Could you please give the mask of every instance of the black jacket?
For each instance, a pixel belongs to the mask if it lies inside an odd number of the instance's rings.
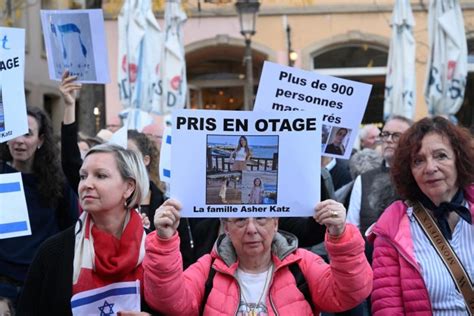
[[[50,238],[43,243],[39,249],[37,254],[30,267],[19,301],[16,315],[26,315],[30,316],[39,315],[72,315],[71,306],[73,270],[74,246],[75,240],[74,227],[71,227],[66,230]],[[142,310],[153,313],[147,305],[142,301]]]

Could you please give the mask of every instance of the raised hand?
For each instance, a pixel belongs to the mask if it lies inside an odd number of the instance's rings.
[[[59,87],[60,92],[66,104],[66,106],[74,106],[78,91],[80,91],[82,84],[75,82],[77,78],[77,76],[71,76],[70,77],[68,69],[63,73],[61,83]]]
[[[327,228],[330,235],[335,236],[341,235],[344,231],[346,223],[346,210],[344,206],[340,203],[330,199],[328,199],[317,204],[315,208],[315,214],[313,217],[315,221],[322,225],[326,225]]]
[[[157,234],[164,239],[169,239],[175,234],[180,221],[180,216],[181,204],[177,200],[169,199],[164,202],[156,211],[154,218],[154,222]]]

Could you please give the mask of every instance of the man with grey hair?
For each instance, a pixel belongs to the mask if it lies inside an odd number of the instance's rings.
[[[375,205],[377,203],[369,203],[368,198],[369,194],[375,189],[374,186],[375,180],[379,177],[388,175],[388,173],[395,151],[398,146],[398,141],[400,137],[411,125],[412,121],[402,116],[393,116],[388,119],[385,124],[382,131],[379,135],[382,142],[382,152],[383,162],[380,168],[373,169],[360,175],[355,179],[350,199],[348,210],[347,221],[357,226],[363,235],[368,228],[377,220],[383,209],[373,209],[370,204]]]
[[[372,149],[376,149],[376,148],[378,144],[378,139],[380,131],[378,127],[376,125],[372,124],[368,124],[363,127],[359,132],[360,146],[361,149],[367,148]]]

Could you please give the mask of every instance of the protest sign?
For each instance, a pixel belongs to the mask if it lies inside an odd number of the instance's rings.
[[[172,174],[171,179],[171,197],[180,200],[183,206],[182,217],[272,217],[311,216],[320,197],[320,147],[321,119],[308,111],[284,113],[280,112],[259,112],[188,110],[174,110],[171,155]]]
[[[78,77],[77,81],[85,83],[110,83],[108,64],[103,15],[102,10],[98,9],[91,10],[41,10],[41,17],[46,51],[48,58],[48,66],[50,79],[60,81],[63,73],[66,69],[69,70],[70,74]]]
[[[349,159],[354,142],[366,108],[371,89],[371,85],[329,76],[321,75],[317,73],[280,65],[265,61],[262,73],[254,107],[254,111],[276,111],[283,112],[303,110],[321,114],[322,120],[322,134],[321,151],[324,156]]]
[[[25,196],[22,182],[21,173],[10,173],[6,174],[0,174],[0,239],[10,238],[28,235],[31,235],[31,230]]]
[[[24,83],[25,40],[25,29],[0,27],[0,143],[4,142],[24,134],[28,132],[28,124],[26,110]]]

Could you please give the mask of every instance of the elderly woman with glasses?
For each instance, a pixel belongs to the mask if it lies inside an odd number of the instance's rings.
[[[154,218],[156,231],[147,237],[145,258],[143,263],[144,271],[145,299],[151,307],[167,315],[318,315],[321,310],[334,312],[347,310],[357,305],[370,294],[372,284],[372,272],[364,255],[364,242],[358,230],[353,226],[345,223],[345,209],[342,204],[329,199],[316,205],[314,218],[317,222],[327,227],[326,246],[331,258],[331,265],[326,264],[318,255],[299,248],[297,239],[291,234],[278,230],[278,219],[261,217],[253,218],[235,218],[225,219],[223,223],[225,233],[219,237],[211,253],[203,256],[198,261],[183,272],[179,247],[179,237],[176,232],[180,219],[181,204],[175,200],[167,200],[157,211]],[[304,293],[297,285],[297,274],[294,270],[299,270],[299,275],[305,280],[309,295]]]

